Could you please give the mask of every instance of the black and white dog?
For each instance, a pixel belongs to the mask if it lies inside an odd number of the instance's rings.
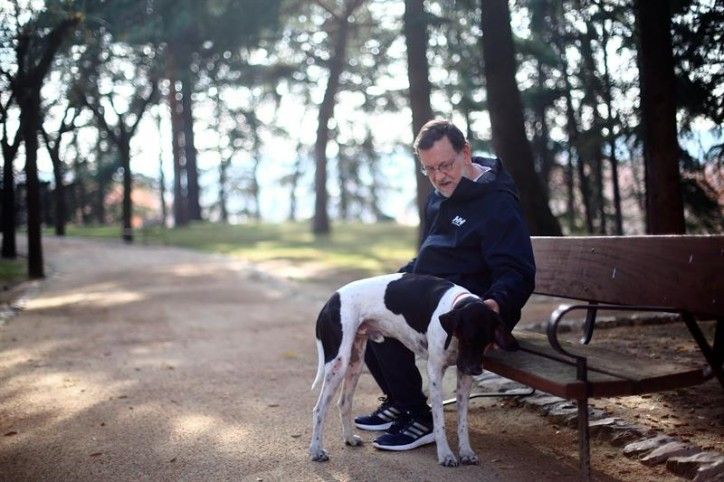
[[[318,354],[318,370],[312,389],[324,380],[318,401],[313,411],[313,431],[309,454],[313,461],[325,461],[329,458],[323,447],[323,426],[328,407],[340,384],[344,382],[339,404],[344,442],[352,446],[361,445],[361,439],[353,434],[352,411],[353,394],[363,366],[365,349],[368,338],[375,342],[382,342],[384,337],[396,338],[416,354],[426,359],[438,462],[445,466],[458,466],[458,461],[449,448],[444,429],[442,380],[445,369],[453,363],[457,365],[458,434],[460,462],[464,464],[478,464],[478,458],[469,445],[467,415],[472,376],[481,374],[484,349],[493,343],[506,350],[517,350],[517,342],[508,332],[499,316],[468,290],[449,281],[431,276],[398,273],[354,281],[336,291],[320,312],[316,327]]]

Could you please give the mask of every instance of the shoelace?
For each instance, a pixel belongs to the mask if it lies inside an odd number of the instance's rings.
[[[373,412],[373,415],[377,415],[381,413],[391,406],[391,402],[385,397],[379,397],[378,400],[379,401],[383,403]]]
[[[398,418],[387,431],[388,433],[395,434],[402,432],[418,421],[411,412],[405,410]]]

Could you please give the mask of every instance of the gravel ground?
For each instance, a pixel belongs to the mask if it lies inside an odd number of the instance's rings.
[[[577,447],[575,431],[555,426],[531,411],[494,400],[474,401],[471,411],[471,440],[483,463],[479,466],[449,469],[436,465],[434,445],[406,453],[383,453],[368,444],[356,449],[343,446],[337,416],[329,417],[326,443],[332,459],[323,464],[307,461],[312,409],[317,395],[309,390],[317,366],[312,324],[329,291],[328,286],[285,279],[283,267],[271,274],[239,260],[177,249],[74,239],[46,238],[44,244],[49,276],[44,281],[25,287],[21,311],[0,326],[0,480],[440,480],[448,478],[482,481],[577,480]],[[646,467],[624,457],[607,444],[593,444],[593,462],[596,480],[676,480],[663,469]],[[369,374],[363,374],[356,396],[356,413],[374,409],[378,393]],[[448,433],[454,446],[455,424],[453,411],[448,413]],[[361,433],[364,441],[372,441],[374,433]]]

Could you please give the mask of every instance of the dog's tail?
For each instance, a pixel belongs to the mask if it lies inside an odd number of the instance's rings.
[[[316,376],[311,387],[311,390],[314,390],[322,379],[324,370],[324,349],[321,340],[317,339],[316,341],[317,345],[318,363],[317,371]]]

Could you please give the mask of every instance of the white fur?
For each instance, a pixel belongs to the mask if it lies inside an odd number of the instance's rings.
[[[398,273],[359,280],[339,288],[342,341],[336,357],[325,365],[322,344],[318,341],[318,369],[313,388],[323,379],[322,387],[317,403],[313,410],[313,432],[309,452],[312,460],[320,461],[329,460],[323,445],[323,427],[327,409],[340,384],[343,383],[342,393],[338,402],[343,428],[343,438],[346,444],[355,446],[361,444],[361,439],[353,434],[351,409],[354,391],[364,363],[364,353],[367,340],[382,341],[382,336],[396,338],[417,355],[428,359],[427,370],[430,383],[430,393],[438,460],[441,465],[456,466],[458,462],[449,447],[445,433],[442,400],[442,379],[445,369],[456,361],[457,342],[454,338],[446,351],[444,345],[447,334],[440,324],[439,316],[450,311],[455,301],[462,298],[463,293],[472,296],[466,289],[456,285],[446,291],[432,315],[426,334],[421,334],[408,325],[403,316],[394,314],[385,307],[384,298],[387,285],[404,275]],[[467,409],[472,377],[458,373],[458,432],[460,457],[463,463],[470,464],[478,463],[478,458],[470,447],[468,436]]]

